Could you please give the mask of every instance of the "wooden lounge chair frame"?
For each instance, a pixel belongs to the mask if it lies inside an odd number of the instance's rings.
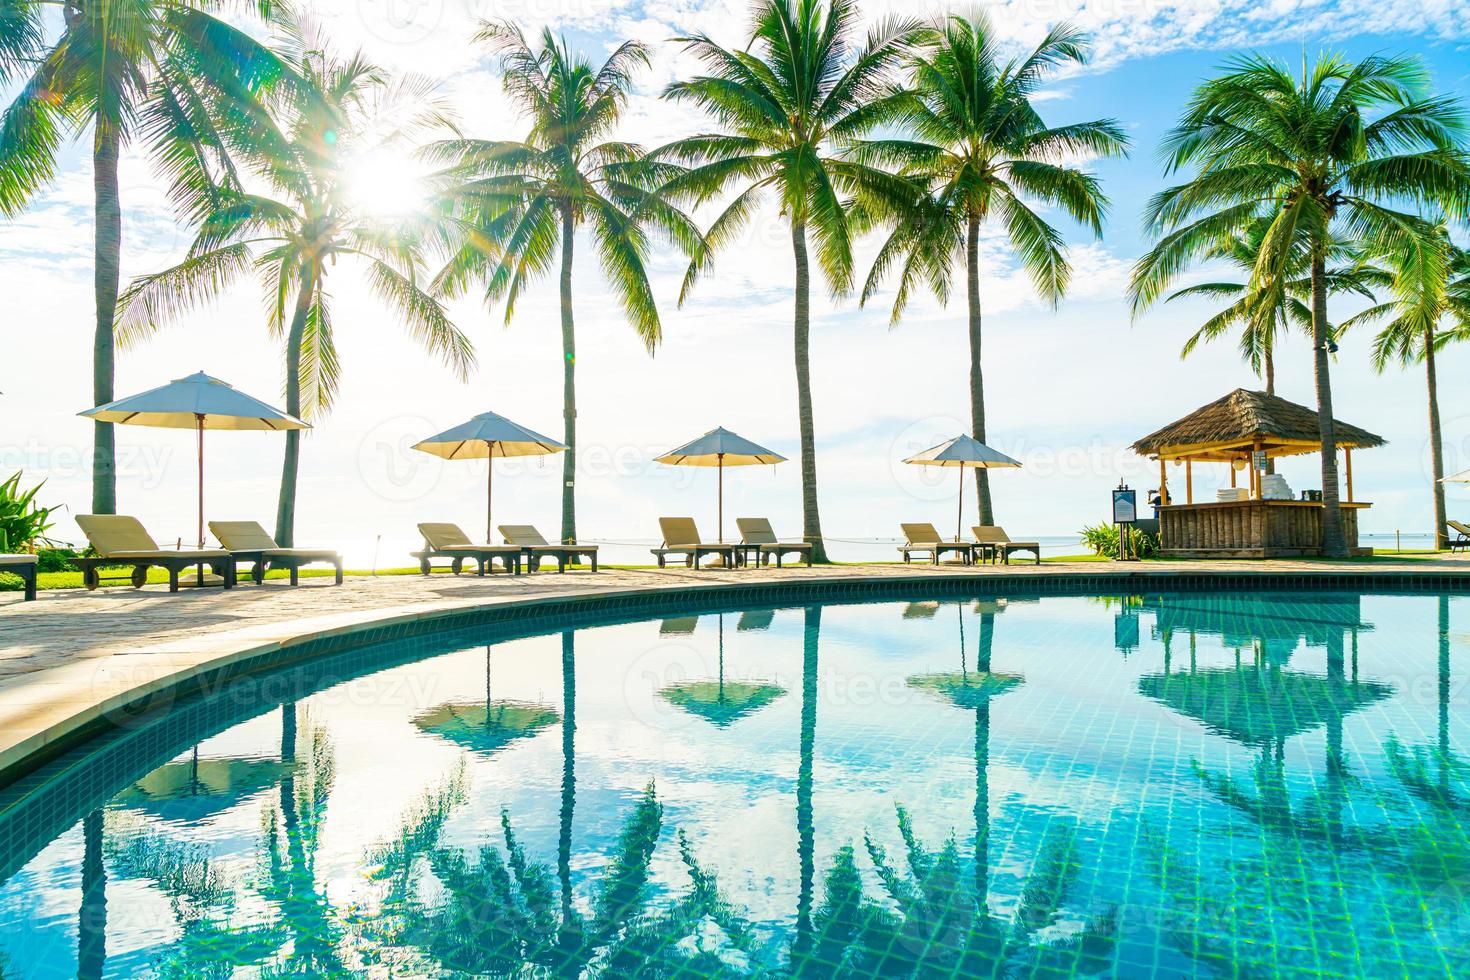
[[[1033,553],[1036,565],[1040,563],[1040,546],[1038,542],[1013,542],[1000,526],[972,526],[972,532],[975,537],[975,549],[987,562],[999,560],[1008,565],[1013,552],[1028,552]]]
[[[493,561],[498,559],[507,573],[517,575],[521,574],[521,548],[509,545],[479,545],[472,543],[457,525],[438,523],[419,523],[418,528],[425,542],[422,551],[411,552],[411,557],[418,559],[421,572],[428,576],[431,571],[431,559],[442,558],[451,559],[451,571],[457,575],[461,573],[465,561],[474,561],[479,576],[485,575],[487,570],[493,571]]]
[[[38,560],[35,555],[3,554],[0,558],[0,571],[16,575],[22,579],[24,590],[24,601],[33,601],[37,599],[37,580]]]
[[[807,566],[811,568],[813,549],[811,542],[783,542],[778,539],[768,519],[764,518],[737,518],[737,526],[743,536],[740,545],[742,562],[748,563],[751,555],[755,556],[758,565],[764,566],[773,556],[777,568],[782,568],[784,555],[791,554],[804,559]]]
[[[590,571],[595,574],[598,570],[598,547],[594,545],[560,544],[550,543],[533,525],[499,525],[498,529],[507,545],[521,548],[521,560],[527,573],[538,572],[542,559],[551,558],[556,561],[559,573],[565,573],[567,565],[584,558],[590,563]]]
[[[145,585],[149,567],[162,567],[169,573],[169,592],[179,592],[179,572],[192,567],[202,576],[205,566],[221,577],[223,589],[233,588],[236,583],[235,566],[228,552],[223,550],[183,550],[167,551],[159,548],[137,519],[124,515],[78,515],[77,521],[98,554],[70,560],[82,571],[84,585],[91,591],[101,586],[103,568],[120,566],[130,569],[129,579],[135,588]]]
[[[650,550],[656,556],[659,569],[666,567],[666,558],[670,555],[683,556],[688,564],[698,571],[701,558],[706,555],[718,555],[724,558],[729,568],[736,564],[738,549],[737,545],[728,543],[708,543],[700,540],[694,520],[690,518],[660,518],[659,522],[663,539],[662,547]]]
[[[1447,521],[1447,527],[1454,531],[1458,537],[1448,539],[1447,543],[1451,553],[1470,550],[1470,527],[1460,521]]]
[[[960,555],[964,564],[972,564],[974,557],[972,544],[965,542],[945,542],[932,524],[914,523],[903,523],[901,527],[905,537],[905,544],[899,548],[905,564],[910,563],[913,555],[928,553],[930,564],[938,565],[944,554],[952,553]]]
[[[263,584],[267,567],[288,569],[290,586],[299,585],[299,568],[309,564],[331,564],[335,569],[334,582],[340,586],[343,581],[343,561],[340,554],[329,550],[288,548],[281,548],[259,523],[253,521],[235,522],[212,522],[208,523],[210,530],[237,563],[243,562],[251,565],[251,580],[258,585]]]

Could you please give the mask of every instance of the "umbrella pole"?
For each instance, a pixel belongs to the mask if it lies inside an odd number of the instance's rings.
[[[486,541],[487,545],[493,545],[493,526],[492,515],[493,493],[493,443],[487,441],[487,520]]]
[[[717,455],[718,477],[718,508],[717,512],[718,542],[723,544],[723,453]]]
[[[204,527],[204,431],[205,415],[196,413],[197,433],[198,490],[198,518],[197,522],[198,542],[198,547],[202,550],[205,544]]]
[[[963,478],[965,467],[960,465],[959,482],[959,497],[957,507],[957,520],[955,542],[959,543],[961,539],[961,532],[963,520]]]

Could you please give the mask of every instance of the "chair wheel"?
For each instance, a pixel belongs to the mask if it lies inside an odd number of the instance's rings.
[[[421,559],[419,565],[421,573],[427,576],[430,574],[430,562],[426,559]]]
[[[97,589],[100,585],[100,574],[94,569],[89,569],[84,572],[83,579],[85,587],[90,591]]]
[[[145,585],[147,581],[147,567],[135,567],[132,571],[130,576],[132,585],[137,589]]]
[[[463,564],[463,558],[454,558],[451,566],[453,574],[458,575],[461,573]]]

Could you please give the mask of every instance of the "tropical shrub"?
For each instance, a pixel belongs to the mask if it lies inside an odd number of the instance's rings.
[[[1120,525],[1110,524],[1101,524],[1082,528],[1081,534],[1084,541],[1097,555],[1109,558],[1117,558],[1119,553]],[[1127,525],[1129,556],[1147,559],[1157,557],[1159,549],[1158,534],[1141,530],[1131,525]]]
[[[51,544],[45,534],[52,526],[50,518],[57,508],[46,508],[35,504],[35,496],[44,484],[43,482],[26,491],[20,489],[22,472],[18,471],[0,483],[0,552],[31,552],[38,543]]]

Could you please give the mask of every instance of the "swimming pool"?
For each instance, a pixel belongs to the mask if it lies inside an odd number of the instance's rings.
[[[54,762],[0,801],[0,970],[4,977],[301,975],[922,976],[1470,976],[1470,600],[1456,596],[1190,592],[1135,596],[1045,596],[745,609],[512,638],[470,630],[373,647],[206,693]]]

